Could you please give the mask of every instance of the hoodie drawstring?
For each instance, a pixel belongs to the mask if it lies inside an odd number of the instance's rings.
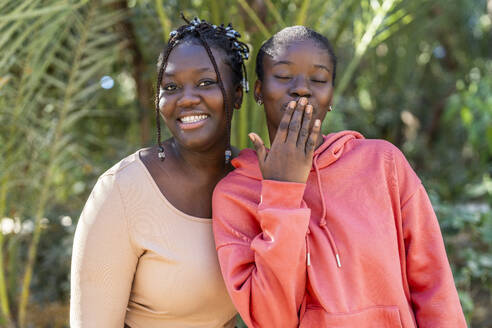
[[[308,231],[305,238],[306,240],[306,255],[307,261],[306,259],[307,263],[306,264],[308,267],[311,266],[310,253],[309,243],[307,235],[308,234],[310,233],[309,230]]]
[[[338,267],[341,268],[341,263],[338,249],[331,232],[328,228],[326,224],[326,207],[325,200],[323,194],[322,184],[318,166],[317,162],[318,154],[313,159],[313,163],[315,170],[317,178],[318,189],[320,196],[322,204],[322,214],[319,226],[323,228],[326,233],[333,253]],[[307,251],[308,259],[309,264],[310,260],[309,248]]]

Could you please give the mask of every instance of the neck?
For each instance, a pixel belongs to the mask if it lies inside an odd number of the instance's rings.
[[[219,175],[223,175],[230,168],[230,164],[225,165],[225,159],[226,141],[221,145],[216,145],[207,150],[196,151],[194,150],[188,149],[177,143],[174,139],[170,139],[169,145],[170,150],[178,165],[182,168],[184,172],[194,175],[198,174],[210,176],[211,178]]]

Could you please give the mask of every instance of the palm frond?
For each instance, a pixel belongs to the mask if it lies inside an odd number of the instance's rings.
[[[0,116],[9,122],[8,136],[1,132],[0,139],[7,141],[0,167],[3,188],[13,188],[20,183],[29,195],[36,195],[26,208],[32,208],[35,221],[34,233],[28,252],[18,309],[18,325],[24,328],[31,279],[41,231],[41,220],[48,207],[49,191],[54,182],[54,177],[68,167],[66,163],[74,153],[73,145],[74,137],[69,130],[79,121],[88,116],[102,90],[99,81],[103,72],[108,71],[118,58],[118,53],[122,45],[116,26],[126,17],[123,11],[115,10],[99,2],[75,1],[70,3],[55,1],[23,1],[18,3],[12,0],[2,7],[10,10],[0,17],[0,77],[9,76],[8,86],[3,86],[1,90],[6,96],[6,104],[0,108]],[[26,184],[15,177],[15,167],[22,167],[26,174],[39,183]],[[0,271],[0,298],[6,282]],[[10,311],[2,303],[2,314],[10,318]]]

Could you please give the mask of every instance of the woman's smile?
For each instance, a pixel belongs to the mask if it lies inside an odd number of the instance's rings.
[[[222,94],[219,86],[217,74],[202,45],[193,43],[183,43],[174,48],[168,59],[168,64],[163,74],[163,79],[161,84],[160,105],[160,111],[171,133],[178,144],[187,148],[201,149],[223,144],[227,133],[227,123]],[[224,52],[212,49],[226,90],[233,90],[231,72],[230,68],[225,64]],[[231,93],[228,100],[232,100]]]
[[[179,118],[178,119],[178,124],[181,129],[184,130],[196,129],[203,126],[206,122],[209,119],[210,115],[203,113],[188,113],[190,114],[185,114]]]

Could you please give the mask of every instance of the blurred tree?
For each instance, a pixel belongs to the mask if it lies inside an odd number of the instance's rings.
[[[485,0],[426,1],[380,0],[219,0],[215,1],[193,0],[2,0],[0,4],[0,179],[0,264],[0,326],[27,326],[28,322],[40,327],[50,327],[54,324],[40,312],[68,314],[70,251],[75,221],[97,176],[126,154],[153,143],[153,95],[156,77],[156,60],[171,30],[182,23],[178,12],[216,22],[233,22],[255,54],[265,39],[286,25],[304,24],[326,35],[333,43],[339,59],[335,109],[323,124],[324,133],[344,129],[354,129],[371,138],[385,138],[400,147],[411,161],[429,191],[440,221],[460,295],[470,326],[485,328],[492,318],[488,310],[492,305],[492,79],[492,2]],[[246,134],[252,130],[268,140],[262,111],[249,94],[234,116],[232,142],[241,149],[250,145]],[[254,59],[254,55],[247,65],[250,86],[254,83]]]
[[[0,216],[22,217],[22,227],[31,226],[32,237],[29,242],[18,283],[9,287],[14,288],[13,300],[8,297],[4,267],[0,265],[0,295],[2,314],[7,326],[17,322],[19,327],[25,327],[31,281],[44,219],[58,203],[66,200],[67,192],[77,176],[83,176],[82,167],[93,164],[90,158],[91,143],[107,144],[99,132],[92,135],[87,134],[90,130],[76,130],[76,126],[88,118],[106,114],[104,110],[99,107],[104,88],[111,88],[114,81],[109,75],[117,58],[118,50],[123,48],[124,42],[115,30],[115,25],[125,18],[126,12],[122,10],[115,10],[99,2],[74,1],[62,3],[58,1],[3,1],[0,6],[3,14],[0,18],[0,76],[3,82],[1,88],[0,112],[3,129],[0,135],[1,150],[0,175]]]

